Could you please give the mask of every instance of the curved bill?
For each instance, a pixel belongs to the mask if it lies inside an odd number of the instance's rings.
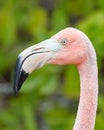
[[[60,50],[62,46],[60,44],[56,39],[52,38],[49,39],[44,41],[40,43],[30,47],[23,51],[18,57],[15,70],[14,75],[14,86],[13,86],[15,94],[19,91],[23,83],[32,71],[40,68],[45,64],[51,59],[53,58],[56,53]]]

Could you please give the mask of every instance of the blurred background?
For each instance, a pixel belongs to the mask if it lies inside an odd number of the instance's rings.
[[[92,42],[95,48],[97,55],[98,59],[99,75],[99,96],[97,116],[96,121],[95,130],[104,130],[104,0],[99,0],[95,2],[95,0],[0,0],[0,130],[72,130],[76,114],[79,98],[79,76],[76,67],[72,65],[61,66],[51,65],[45,65],[43,68],[32,73],[29,78],[25,81],[20,92],[17,96],[14,96],[12,88],[13,76],[15,66],[18,54],[23,50],[28,47],[39,42],[48,38],[60,30],[66,27],[71,26],[79,29],[85,32]]]

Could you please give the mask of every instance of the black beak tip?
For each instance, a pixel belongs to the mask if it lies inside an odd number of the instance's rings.
[[[23,83],[29,75],[28,73],[27,73],[23,70],[20,71],[22,72],[17,72],[17,73],[14,77],[13,92],[14,90],[15,95],[17,95],[19,90],[20,90]],[[15,73],[16,73],[16,72],[15,71]]]
[[[18,91],[18,87],[14,85],[13,86],[13,91],[15,95],[17,95],[19,90]]]
[[[14,73],[14,79],[13,86],[13,90],[16,96],[18,93],[18,92],[20,89],[23,83],[29,75],[30,74],[26,73],[25,69],[24,71],[22,67],[24,60],[23,61],[21,56],[19,56],[17,60],[17,61]]]

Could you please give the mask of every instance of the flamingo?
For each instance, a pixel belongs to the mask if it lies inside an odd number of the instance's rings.
[[[97,106],[98,94],[98,72],[97,65],[96,54],[91,42],[87,36],[81,31],[77,29],[70,27],[69,27],[60,31],[56,34],[50,38],[37,44],[30,47],[23,51],[18,57],[14,77],[14,92],[17,94],[26,78],[27,78],[32,71],[40,68],[45,64],[55,64],[60,65],[71,64],[75,64],[78,70],[80,78],[80,97],[79,102],[78,109],[73,130],[94,130],[95,121],[96,117]]]

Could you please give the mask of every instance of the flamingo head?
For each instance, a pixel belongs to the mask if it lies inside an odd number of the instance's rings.
[[[28,48],[21,53],[20,54],[18,57],[18,58],[15,70],[14,79],[14,92],[17,93],[21,87],[26,78],[27,78],[32,71],[40,68],[45,64],[56,64],[60,65],[69,64],[77,64],[75,65],[82,63],[86,57],[87,48],[86,45],[88,39],[85,36],[82,32],[76,29],[72,28],[67,28],[59,32],[53,36],[51,38],[39,43]]]

